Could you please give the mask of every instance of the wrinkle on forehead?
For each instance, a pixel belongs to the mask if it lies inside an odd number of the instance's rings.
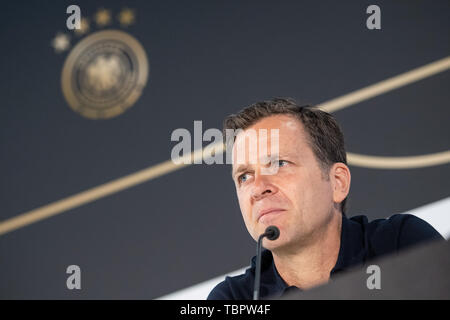
[[[239,165],[244,164],[248,161],[252,164],[261,163],[266,164],[271,162],[274,157],[278,157],[279,151],[279,128],[268,128],[270,129],[262,128],[257,129],[255,128],[250,128],[237,136],[235,143],[232,150],[232,160],[234,165]]]

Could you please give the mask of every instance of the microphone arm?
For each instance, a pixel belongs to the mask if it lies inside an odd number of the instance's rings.
[[[264,233],[259,236],[257,244],[256,268],[255,274],[254,291],[253,296],[253,300],[259,300],[260,281],[261,265],[261,259],[262,241],[264,237],[266,237],[270,240],[275,240],[279,237],[280,233],[279,229],[275,226],[270,226],[268,227],[267,227]]]

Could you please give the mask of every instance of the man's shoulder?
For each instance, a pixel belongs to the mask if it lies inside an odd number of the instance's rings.
[[[352,223],[358,223],[361,227],[363,231],[366,244],[374,256],[401,250],[413,245],[432,240],[443,239],[441,235],[427,222],[411,214],[395,214],[390,217],[385,219],[377,219],[369,222],[366,216],[356,216],[349,219]]]
[[[247,300],[252,298],[248,296],[248,288],[252,286],[253,282],[254,275],[252,275],[252,269],[250,266],[244,273],[236,276],[226,276],[225,280],[216,285],[209,294],[206,300]]]
[[[253,297],[254,281],[256,265],[256,255],[251,258],[250,264],[243,274],[232,276],[226,276],[224,281],[215,286],[208,296],[207,300],[251,300]],[[271,251],[263,249],[261,253],[261,282],[264,279],[268,279],[273,280],[273,257]]]

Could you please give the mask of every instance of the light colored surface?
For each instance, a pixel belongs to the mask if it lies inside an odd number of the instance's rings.
[[[225,276],[235,276],[244,273],[248,267],[245,267],[220,276],[214,278],[198,284],[175,292],[161,297],[156,300],[205,300],[212,289],[219,283],[224,280]]]
[[[405,213],[410,213],[426,221],[436,229],[447,241],[450,237],[450,196],[439,201],[418,208]]]

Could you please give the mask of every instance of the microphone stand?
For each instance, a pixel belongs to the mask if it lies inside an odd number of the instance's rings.
[[[279,236],[280,232],[278,228],[274,226],[270,226],[268,227],[267,227],[264,233],[259,236],[257,244],[256,266],[255,275],[254,289],[253,296],[253,300],[259,300],[260,283],[261,265],[261,261],[262,241],[264,237],[266,237],[270,240],[276,240]]]

